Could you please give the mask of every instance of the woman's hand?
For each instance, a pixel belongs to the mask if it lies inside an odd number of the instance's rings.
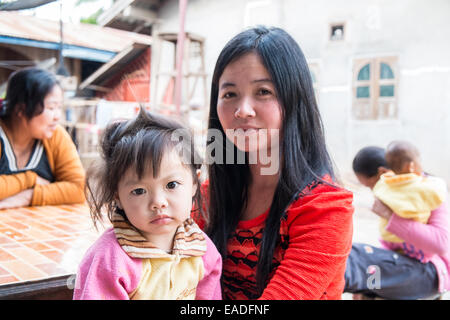
[[[372,211],[379,216],[388,220],[390,219],[393,213],[393,211],[380,200],[377,198],[375,198],[375,200],[372,206]]]
[[[0,200],[0,209],[6,209],[20,207],[30,206],[33,194],[34,189],[27,189],[7,198]]]

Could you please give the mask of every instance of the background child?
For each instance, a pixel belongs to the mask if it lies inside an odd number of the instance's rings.
[[[73,299],[221,299],[220,279],[222,264],[221,257],[212,242],[198,227],[190,217],[193,204],[200,210],[199,165],[195,165],[192,139],[181,125],[171,120],[149,114],[142,109],[136,119],[110,124],[104,133],[101,144],[102,162],[99,166],[92,168],[94,175],[88,174],[88,198],[94,223],[101,220],[103,208],[114,226],[105,232],[87,252],[79,267]],[[173,133],[183,131],[187,139],[173,142]]]
[[[388,145],[385,156],[387,164],[391,171],[381,175],[380,179],[373,188],[374,195],[390,208],[394,212],[401,217],[411,219],[423,223],[427,223],[430,216],[431,211],[439,207],[445,199],[447,192],[445,182],[437,177],[427,176],[423,174],[422,167],[420,163],[420,154],[416,147],[410,143],[405,141],[394,141]],[[385,241],[395,243],[400,243],[404,242],[402,239],[387,231],[386,228],[388,221],[382,218],[380,225],[381,238]]]

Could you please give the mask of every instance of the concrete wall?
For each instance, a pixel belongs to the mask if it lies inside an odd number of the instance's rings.
[[[218,54],[228,40],[247,26],[262,24],[282,27],[297,40],[309,61],[318,64],[318,98],[330,151],[340,173],[345,175],[351,172],[351,162],[356,152],[362,147],[368,145],[386,146],[393,139],[405,139],[415,143],[422,153],[423,165],[428,172],[444,177],[450,186],[450,2],[446,0],[427,1],[423,0],[347,0],[343,1],[325,0],[308,1],[301,0],[189,0],[185,29],[206,37],[206,69],[211,77]],[[354,58],[396,56],[398,60],[397,78],[398,116],[396,120],[354,120],[351,115],[352,99],[352,66]],[[178,1],[168,1],[160,11],[160,31],[178,32]],[[329,23],[345,22],[345,40],[341,42],[329,42]]]

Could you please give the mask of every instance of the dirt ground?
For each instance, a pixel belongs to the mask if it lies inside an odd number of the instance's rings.
[[[378,227],[378,216],[372,212],[370,209],[373,202],[373,196],[370,190],[358,183],[356,177],[352,174],[341,176],[342,182],[347,189],[353,192],[354,196],[354,203],[355,211],[353,220],[354,224],[353,242],[357,242],[370,244],[374,246],[380,246],[378,240],[379,236]],[[345,300],[352,300],[352,295],[348,293],[344,293],[342,298]],[[443,295],[443,300],[450,300],[450,292],[448,292]],[[449,198],[450,200],[450,193]]]

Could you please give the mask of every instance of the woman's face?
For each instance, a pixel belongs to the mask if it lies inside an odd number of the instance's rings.
[[[57,85],[55,85],[46,96],[44,99],[44,107],[43,112],[29,120],[26,125],[28,131],[33,138],[41,140],[51,138],[56,127],[59,122],[61,114],[61,110],[63,103],[63,92],[61,88]]]
[[[219,120],[226,134],[227,138],[235,144],[237,148],[242,151],[249,152],[261,151],[264,149],[269,152],[276,136],[277,139],[282,135],[279,132],[282,126],[282,109],[277,97],[274,84],[267,70],[262,63],[258,55],[254,53],[248,53],[229,64],[224,70],[219,80],[219,87],[217,109]]]
[[[371,189],[373,189],[380,177],[380,175],[376,175],[372,177],[369,177],[363,174],[357,173],[355,173],[356,176],[359,182],[363,185]]]

